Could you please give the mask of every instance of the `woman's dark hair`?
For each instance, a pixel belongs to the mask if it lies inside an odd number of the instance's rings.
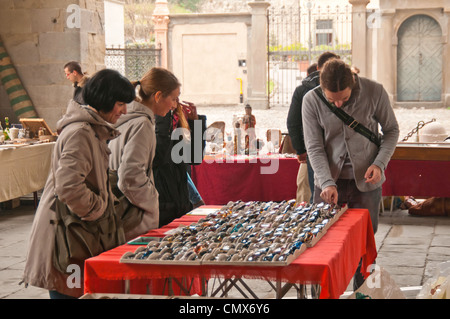
[[[320,84],[322,89],[326,89],[332,92],[338,92],[346,89],[347,88],[353,89],[355,83],[354,81],[353,74],[349,65],[348,65],[343,61],[339,59],[331,59],[325,63],[321,71],[320,76]]]
[[[115,103],[118,102],[131,103],[136,97],[135,89],[131,82],[117,71],[109,69],[104,69],[99,71],[91,77],[83,88],[83,92],[82,93],[84,101],[90,106],[97,110],[107,113],[113,110]]]

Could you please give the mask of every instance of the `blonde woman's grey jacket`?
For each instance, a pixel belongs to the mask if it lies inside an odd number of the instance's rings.
[[[109,146],[112,153],[110,159],[110,168],[117,171],[118,177],[118,187],[123,194],[127,197],[130,202],[144,211],[143,217],[141,223],[133,229],[126,232],[125,236],[127,240],[131,239],[148,231],[148,230],[157,228],[159,221],[159,212],[158,193],[155,187],[152,166],[156,146],[155,123],[154,113],[147,107],[135,101],[127,105],[127,114],[122,116],[115,125],[116,129],[122,134],[118,138],[110,142]]]

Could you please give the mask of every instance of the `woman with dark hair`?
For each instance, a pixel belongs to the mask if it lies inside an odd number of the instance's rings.
[[[56,125],[60,134],[55,145],[50,172],[33,222],[23,280],[24,284],[49,289],[51,298],[80,297],[83,293],[83,278],[78,278],[75,284],[69,280],[73,275],[69,268],[64,272],[55,267],[55,246],[59,243],[56,238],[56,230],[59,219],[55,209],[55,204],[57,200],[65,204],[70,211],[70,217],[87,224],[111,238],[108,245],[114,242],[117,246],[125,241],[123,231],[112,209],[108,209],[113,203],[113,196],[108,181],[108,158],[110,153],[107,143],[119,134],[110,124],[114,124],[122,114],[126,114],[126,104],[135,99],[135,90],[130,82],[116,71],[105,69],[95,74],[86,84],[83,90],[83,96],[88,106],[84,106],[70,100],[66,113]],[[79,275],[83,273],[84,267],[80,264]],[[108,227],[96,228],[100,222]],[[104,251],[114,247],[104,245]]]
[[[117,196],[123,198],[122,193],[126,198],[127,210],[121,217],[124,224],[124,229],[127,241],[151,229],[158,228],[159,216],[158,194],[153,175],[153,162],[156,146],[155,123],[155,115],[164,116],[172,109],[176,107],[181,85],[178,80],[170,71],[163,68],[151,68],[140,81],[133,82],[134,86],[139,88],[137,99],[128,105],[128,114],[120,118],[114,127],[121,132],[120,137],[110,142],[111,154],[110,161],[111,175],[118,180],[116,189],[112,189]],[[130,204],[140,209],[129,209]]]

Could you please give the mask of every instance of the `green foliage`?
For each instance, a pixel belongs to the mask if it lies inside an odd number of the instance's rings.
[[[177,6],[182,9],[183,9],[188,12],[198,12],[198,8],[201,3],[204,0],[168,0],[168,3],[175,6],[176,7]]]
[[[269,96],[271,96],[274,91],[274,89],[275,85],[273,80],[270,80],[269,79],[268,84],[266,88],[266,94]]]
[[[127,43],[132,42],[132,43],[139,42],[151,42],[155,39],[153,33],[154,27],[152,17],[155,7],[155,0],[126,0],[124,8],[125,20],[125,37]],[[197,12],[199,6],[203,0],[168,0],[169,10],[171,14]]]
[[[297,43],[290,44],[285,46],[279,45],[270,45],[269,47],[269,51],[272,52],[280,52],[299,51],[308,52],[308,47],[303,45],[303,44],[297,42]],[[326,45],[321,45],[311,48],[311,51],[332,51],[351,50],[351,44],[339,44],[337,45],[332,46]]]

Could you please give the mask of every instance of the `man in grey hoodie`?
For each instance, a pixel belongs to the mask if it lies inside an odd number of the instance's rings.
[[[379,210],[381,198],[382,184],[386,179],[384,173],[390,159],[395,150],[399,135],[399,127],[387,94],[382,85],[371,80],[358,76],[352,72],[349,65],[339,59],[333,59],[324,64],[320,76],[320,87],[305,94],[302,112],[304,132],[307,152],[315,175],[315,185],[314,202],[324,202],[342,205],[347,204],[349,208],[368,208],[370,215],[374,233],[377,231]],[[374,143],[354,129],[360,125],[364,126],[377,137]],[[340,108],[356,120],[349,125],[345,124],[335,113]],[[380,139],[379,126],[381,127],[382,135]]]

